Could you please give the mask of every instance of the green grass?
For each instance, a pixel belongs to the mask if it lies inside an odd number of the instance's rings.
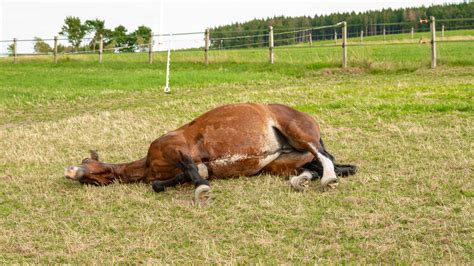
[[[430,70],[430,46],[421,44],[359,46],[349,47],[349,69],[340,69],[340,48],[276,48],[276,65],[267,64],[267,49],[212,51],[208,67],[202,64],[202,51],[172,53],[171,95],[164,95],[165,53],[156,54],[154,65],[149,65],[145,54],[105,55],[103,65],[98,65],[96,56],[64,56],[58,65],[51,64],[51,58],[21,58],[15,66],[7,58],[0,61],[0,211],[0,263],[136,263],[297,263],[437,263],[470,264],[473,260],[473,146],[474,44],[469,42],[439,43],[439,68]],[[328,149],[342,162],[355,163],[361,168],[357,175],[341,180],[337,190],[322,192],[317,181],[301,194],[292,190],[282,177],[264,175],[211,181],[215,199],[211,206],[200,208],[192,205],[192,186],[182,186],[157,195],[145,184],[98,187],[82,186],[62,177],[63,167],[80,162],[89,149],[98,149],[104,161],[117,162],[133,160],[145,155],[150,142],[162,134],[187,122],[212,107],[235,102],[285,103],[318,119]]]

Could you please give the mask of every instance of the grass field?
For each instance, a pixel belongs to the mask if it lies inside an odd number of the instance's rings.
[[[439,43],[439,68],[430,70],[430,46],[421,44],[364,46],[349,47],[349,69],[340,69],[340,47],[276,49],[276,65],[267,64],[267,49],[212,51],[209,66],[202,65],[202,51],[172,53],[171,95],[164,95],[165,54],[156,54],[154,65],[148,65],[146,54],[105,55],[103,65],[96,64],[96,55],[62,57],[59,64],[53,65],[50,58],[21,58],[15,66],[9,59],[0,60],[0,240],[0,263],[60,263],[125,262],[189,264],[216,263],[335,263],[348,262],[371,263],[448,263],[471,264],[474,260],[473,151],[474,42]],[[282,177],[264,175],[212,181],[214,202],[205,209],[191,204],[193,188],[185,185],[158,195],[146,184],[123,185],[117,184],[105,187],[82,186],[62,177],[63,167],[81,162],[89,149],[97,149],[105,162],[129,161],[145,156],[149,143],[162,134],[183,124],[212,107],[235,102],[284,103],[310,114],[319,121],[327,147],[342,163],[356,163],[361,168],[357,175],[341,180],[337,189],[323,193],[317,181],[306,192],[294,192]]]

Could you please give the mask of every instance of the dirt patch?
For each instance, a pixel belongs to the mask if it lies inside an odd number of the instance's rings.
[[[367,72],[368,71],[364,68],[358,67],[351,67],[349,68],[342,69],[338,68],[330,68],[321,70],[322,75],[326,76],[330,76],[343,73],[348,74],[346,73],[358,75],[359,74],[363,74]]]

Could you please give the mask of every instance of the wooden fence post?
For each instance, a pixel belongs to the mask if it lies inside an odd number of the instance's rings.
[[[414,38],[414,27],[411,27],[411,39],[413,42]]]
[[[149,64],[152,64],[153,62],[153,36],[152,32],[150,32],[149,39],[148,49],[149,55]]]
[[[362,30],[360,34],[360,42],[363,43],[363,39],[364,31]]]
[[[16,64],[17,62],[17,40],[15,37],[13,40],[13,52],[12,50],[13,56],[13,63]]]
[[[444,32],[445,26],[443,23],[441,31],[441,41],[445,40],[444,39]]]
[[[386,36],[386,29],[384,26],[383,31],[383,39],[384,43],[386,39],[385,34]]]
[[[274,62],[274,54],[273,49],[274,45],[273,28],[272,26],[269,26],[269,60],[270,64],[273,64]]]
[[[337,43],[337,28],[334,32],[334,38],[336,45]]]
[[[205,46],[204,50],[205,54],[205,64],[208,65],[208,59],[209,43],[209,29],[206,29],[205,32]]]
[[[53,52],[54,56],[54,63],[56,64],[58,60],[57,60],[58,44],[58,37],[56,36],[54,36],[54,48]]]
[[[343,52],[342,56],[343,58],[342,67],[345,68],[347,67],[347,24],[345,21],[341,24],[343,25],[342,32],[342,44]]]
[[[309,35],[309,46],[312,46],[312,33],[310,30]]]
[[[436,32],[435,21],[435,17],[433,16],[430,17],[431,27],[431,43],[432,47],[431,56],[431,67],[432,69],[436,68]]]
[[[103,36],[101,33],[100,37],[99,46],[99,63],[102,63],[103,53]]]

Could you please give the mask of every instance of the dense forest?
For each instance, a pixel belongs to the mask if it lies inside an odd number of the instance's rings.
[[[437,29],[444,25],[447,29],[474,28],[474,1],[466,1],[462,3],[437,5],[408,8],[374,10],[356,13],[357,12],[333,13],[328,15],[292,17],[280,16],[263,19],[255,19],[247,22],[228,25],[212,28],[210,32],[211,40],[211,48],[219,49],[245,47],[262,47],[268,45],[268,29],[270,25],[274,27],[275,45],[284,44],[291,44],[309,40],[307,39],[317,40],[334,38],[334,28],[316,29],[325,26],[332,25],[345,20],[348,25],[348,37],[359,36],[361,31],[364,31],[364,35],[373,35],[382,34],[385,27],[386,34],[392,34],[404,32],[410,32],[412,27],[417,31],[429,31],[429,25],[419,23],[419,19],[427,19],[432,15],[441,23],[437,23]],[[253,35],[252,37],[236,38],[237,36]],[[316,28],[308,31],[300,29],[311,29]]]

